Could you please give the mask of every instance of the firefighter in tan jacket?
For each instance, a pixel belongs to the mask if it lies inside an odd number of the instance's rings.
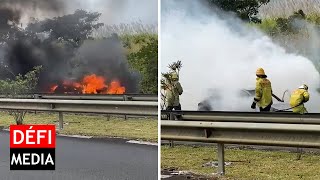
[[[310,100],[310,94],[308,92],[308,86],[304,84],[301,86],[291,94],[290,101],[290,105],[294,113],[298,113],[302,114],[307,113],[307,111],[305,107],[304,108],[304,103]]]
[[[181,85],[178,80],[179,80],[178,75],[177,73],[171,73],[171,76],[172,82],[168,84],[168,88],[166,90],[166,100],[167,106],[166,110],[181,110],[180,98],[178,97],[183,94],[183,89]]]

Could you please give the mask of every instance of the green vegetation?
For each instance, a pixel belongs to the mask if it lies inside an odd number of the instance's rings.
[[[140,89],[141,93],[150,94],[157,94],[158,90],[158,38],[157,34],[137,34],[135,35],[127,34],[122,36],[121,37],[122,42],[126,50],[129,63],[132,68],[137,71],[141,73]]]
[[[40,66],[33,68],[35,69],[29,72],[24,75],[18,74],[20,75],[15,76],[15,79],[10,79],[0,80],[0,93],[5,94],[9,97],[15,97],[15,95],[19,94],[28,93],[34,91],[36,86],[38,82],[39,74],[41,70],[41,66]],[[11,110],[9,114],[13,116],[15,120],[16,124],[23,124],[24,117],[26,113],[26,111],[20,110]]]
[[[152,37],[146,42],[141,42],[144,43],[138,52],[134,52],[130,54],[129,55],[128,57],[130,65],[136,70],[140,72],[142,75],[142,80],[140,83],[141,92],[143,93],[150,94],[157,94],[158,92],[158,41],[157,37]]]
[[[291,16],[293,12],[298,10],[300,9],[304,11],[304,12],[308,12],[308,14],[319,13],[320,2],[317,0],[272,0],[267,4],[262,5],[259,9],[259,16],[260,16],[264,19],[268,18],[287,17]]]
[[[319,154],[313,154],[307,153],[303,154],[301,160],[296,160],[296,153],[273,151],[251,150],[227,149],[225,153],[225,160],[232,163],[230,166],[226,166],[226,176],[218,179],[250,180],[257,179],[274,179],[278,180],[283,179],[310,179],[308,180],[320,179],[320,158]],[[212,167],[203,167],[202,165],[211,161],[217,161],[217,155],[216,148],[212,147],[202,147],[180,146],[176,146],[173,148],[166,146],[162,146],[161,151],[161,168],[176,168],[183,171],[191,171],[198,174],[211,175],[217,171],[217,169]]]
[[[239,18],[240,18],[243,20],[252,22],[256,23],[261,21],[257,16],[259,9],[259,7],[271,1],[269,0],[246,0],[242,1],[236,0],[227,0],[229,1],[223,0],[207,0],[209,3],[209,5],[215,5],[212,7],[216,6],[224,11],[228,11],[235,12]]]
[[[320,55],[318,49],[320,49],[320,44],[316,42],[320,35],[320,14],[314,14],[316,13],[308,14],[300,9],[288,17],[282,17],[266,19],[263,19],[261,24],[253,24],[264,32],[276,43],[285,48],[287,52],[299,54],[311,60],[315,66],[320,73]]]
[[[60,134],[77,135],[91,136],[100,137],[119,137],[124,138],[157,142],[158,124],[156,119],[144,118],[129,118],[125,121],[123,117],[110,117],[109,120],[107,116],[97,115],[80,115],[70,114],[64,113],[64,129],[59,132]],[[24,119],[25,124],[58,124],[58,113],[37,113],[37,114],[31,113],[27,113]],[[0,112],[0,126],[7,127],[15,122],[13,117],[6,112]]]
[[[18,94],[22,94],[27,93],[34,91],[36,86],[38,82],[39,74],[41,70],[41,66],[37,66],[39,67],[35,67],[34,70],[33,70],[29,72],[24,75],[18,74],[20,75],[15,76],[15,78],[14,79],[10,79],[0,80],[0,91],[2,94],[6,94],[13,97]]]

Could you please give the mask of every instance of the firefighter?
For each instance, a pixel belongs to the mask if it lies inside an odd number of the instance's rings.
[[[304,108],[304,103],[308,101],[309,101],[310,95],[308,92],[308,86],[304,84],[303,84],[296,90],[291,94],[290,101],[290,105],[294,113],[298,113],[302,114],[307,113],[307,111],[305,107]]]
[[[256,80],[255,97],[253,102],[251,106],[252,110],[256,108],[256,105],[257,103],[260,109],[260,112],[266,111],[270,111],[272,104],[273,104],[272,97],[276,98],[278,101],[283,102],[285,102],[272,93],[272,89],[271,82],[267,79],[267,75],[265,73],[263,68],[258,68],[256,72],[256,76],[257,76]]]
[[[166,98],[167,106],[166,110],[181,110],[181,106],[179,96],[182,95],[183,91],[183,89],[181,85],[178,80],[178,74],[176,73],[171,73],[171,82],[167,84],[168,88],[166,90]]]

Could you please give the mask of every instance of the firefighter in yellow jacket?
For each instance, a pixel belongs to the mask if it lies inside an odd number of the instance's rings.
[[[256,72],[256,77],[257,75],[256,81],[255,96],[254,101],[251,106],[252,110],[256,108],[256,104],[258,104],[259,107],[261,112],[264,111],[270,111],[272,104],[273,104],[272,97],[276,98],[278,101],[283,102],[283,101],[272,93],[272,88],[271,83],[267,78],[267,76],[262,68],[258,68]]]
[[[307,113],[307,111],[305,107],[304,108],[304,103],[308,101],[309,101],[310,95],[308,92],[308,86],[304,84],[303,84],[296,90],[291,94],[290,101],[290,105],[294,113],[298,113],[302,114]]]

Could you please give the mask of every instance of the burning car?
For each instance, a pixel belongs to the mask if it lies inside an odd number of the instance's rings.
[[[82,80],[78,81],[75,79],[64,80],[59,84],[55,84],[50,87],[50,93],[57,93],[61,92],[66,93],[66,92],[76,94],[124,94],[126,90],[124,86],[121,86],[121,83],[117,80],[113,80],[109,83],[106,83],[106,79],[102,76],[98,76],[95,74],[90,74],[92,75],[88,75],[84,76]]]

